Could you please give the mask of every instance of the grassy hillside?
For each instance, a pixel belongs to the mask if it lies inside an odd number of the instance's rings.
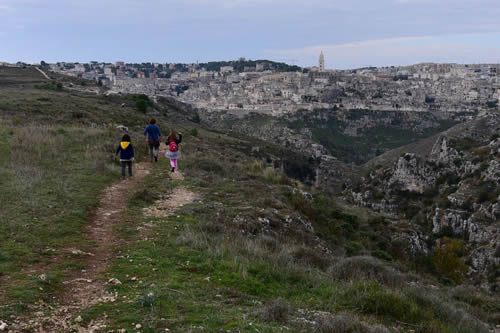
[[[334,194],[316,191],[272,168],[272,157],[278,153],[292,165],[302,165],[306,158],[252,138],[228,136],[188,121],[186,115],[154,106],[145,115],[133,105],[121,108],[121,103],[134,103],[128,96],[110,98],[71,90],[66,82],[61,89],[47,81],[32,69],[0,69],[0,154],[1,185],[0,190],[0,321],[22,314],[34,319],[33,306],[39,299],[57,305],[66,276],[85,268],[77,257],[60,250],[74,248],[86,251],[93,247],[82,234],[89,215],[98,203],[99,194],[108,184],[118,180],[118,165],[111,155],[122,133],[110,124],[122,124],[129,127],[139,150],[139,160],[145,156],[141,130],[151,115],[162,119],[160,125],[181,130],[185,133],[180,164],[185,180],[171,180],[169,161],[162,159],[143,183],[134,188],[125,217],[115,231],[120,241],[114,263],[99,279],[117,278],[122,284],[108,284],[108,290],[115,295],[112,302],[103,301],[80,312],[83,326],[102,319],[110,330],[157,332],[169,330],[173,332],[280,332],[487,332],[486,322],[495,322],[496,300],[472,288],[443,286],[432,276],[419,276],[418,266],[395,257],[387,235],[404,227],[399,224],[369,215],[362,217],[353,207],[347,214]],[[195,202],[181,207],[170,217],[147,217],[143,210],[171,200],[173,191],[183,186],[197,195]],[[258,153],[251,151],[254,146],[262,147]]]
[[[97,305],[85,313],[84,319],[87,323],[105,315],[113,318],[111,327],[131,329],[139,322],[145,332],[157,332],[167,328],[173,331],[226,331],[363,332],[417,331],[422,332],[487,332],[478,319],[488,320],[488,313],[480,308],[494,305],[493,299],[467,288],[451,287],[430,288],[430,284],[440,284],[431,277],[419,277],[401,262],[396,262],[381,247],[381,241],[392,227],[387,221],[377,218],[362,219],[342,211],[336,204],[336,200],[321,193],[313,192],[313,199],[299,190],[293,193],[297,184],[236,149],[241,140],[199,129],[198,137],[186,137],[180,167],[187,179],[175,181],[169,179],[168,161],[161,161],[142,188],[138,188],[130,206],[128,222],[123,224],[122,233],[129,241],[106,278],[118,278],[123,284],[109,288],[120,296],[117,302]],[[155,205],[156,200],[167,198],[173,188],[187,186],[200,196],[195,203],[184,207],[171,217],[161,218],[144,217],[142,209]],[[482,306],[475,308],[468,304],[466,293],[472,293]]]
[[[0,68],[0,172],[1,176],[0,207],[0,282],[0,304],[14,304],[7,312],[21,310],[41,297],[48,300],[56,293],[67,270],[79,268],[79,263],[72,258],[62,258],[57,249],[71,245],[82,250],[89,246],[81,236],[82,226],[86,224],[90,213],[98,203],[98,196],[106,185],[118,179],[118,165],[113,156],[113,151],[122,133],[113,126],[117,123],[132,126],[146,123],[149,118],[132,107],[121,108],[121,103],[130,101],[126,98],[111,98],[83,94],[71,90],[67,83],[61,89],[53,90],[46,87],[50,82],[34,69]],[[41,281],[38,275],[50,271],[46,281]],[[133,137],[137,141],[140,137],[138,132],[134,132]],[[0,314],[7,309],[0,307]],[[144,148],[138,152],[144,156]]]

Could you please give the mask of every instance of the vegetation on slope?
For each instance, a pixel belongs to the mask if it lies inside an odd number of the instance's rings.
[[[351,327],[361,332],[388,332],[392,330],[427,332],[487,332],[475,315],[486,317],[480,310],[473,310],[449,294],[452,289],[432,290],[415,276],[404,272],[399,264],[394,265],[369,256],[370,252],[378,248],[375,239],[385,232],[378,222],[359,219],[336,208],[335,201],[315,192],[312,200],[305,192],[295,191],[296,183],[232,147],[239,144],[240,140],[199,129],[198,137],[186,136],[180,166],[187,179],[180,181],[170,181],[168,161],[164,160],[159,163],[143,188],[137,189],[127,220],[121,229],[130,242],[121,251],[120,258],[106,278],[115,277],[124,283],[109,288],[119,294],[118,302],[98,305],[89,310],[83,318],[87,322],[105,314],[114,320],[112,328],[131,330],[138,322],[146,333],[167,329],[174,331],[216,330],[273,332],[282,330],[295,331],[339,332]],[[196,202],[179,210],[172,217],[160,218],[144,217],[142,209],[155,204],[155,198],[166,197],[176,186],[187,186],[200,196]],[[357,239],[360,243],[357,252],[343,256]],[[472,316],[463,310],[477,312]],[[313,221],[312,230],[306,223]]]
[[[96,304],[82,314],[84,323],[106,316],[110,329],[126,329],[131,332],[140,323],[142,332],[157,332],[168,328],[172,331],[250,331],[387,332],[393,330],[424,332],[485,332],[486,310],[494,304],[489,298],[473,290],[443,287],[436,290],[426,286],[438,282],[410,274],[403,263],[390,263],[391,257],[381,245],[380,239],[387,230],[384,219],[366,219],[344,212],[331,194],[312,191],[278,172],[266,163],[265,154],[273,155],[272,145],[252,157],[251,147],[260,143],[254,139],[229,137],[183,120],[183,116],[171,111],[166,120],[168,126],[185,132],[180,166],[186,180],[170,180],[168,161],[162,159],[142,186],[136,189],[125,219],[116,232],[126,241],[113,267],[103,278],[116,278],[123,282],[108,288],[119,296],[116,302]],[[0,193],[2,221],[10,221],[0,225],[2,241],[0,245],[0,319],[26,310],[26,305],[43,298],[50,303],[62,288],[61,281],[68,270],[82,269],[77,261],[65,256],[56,256],[57,249],[70,244],[84,250],[90,247],[79,236],[100,191],[118,176],[116,164],[109,158],[121,132],[102,124],[119,123],[141,130],[147,119],[139,110],[118,107],[128,99],[81,95],[65,90],[59,92],[26,87],[12,86],[0,91],[6,98],[1,106],[0,150],[7,159],[2,161],[2,185]],[[155,200],[167,197],[176,186],[186,186],[199,195],[197,201],[178,210],[175,215],[164,218],[144,217],[143,209],[155,204]],[[46,279],[39,279],[40,268],[51,269]],[[50,98],[50,105],[38,106],[39,98]],[[142,133],[132,131],[133,142],[139,142]],[[138,144],[139,158],[144,155],[143,145]],[[73,118],[75,112],[85,112],[85,116]]]
[[[29,304],[41,298],[48,300],[57,292],[67,270],[81,268],[76,258],[62,257],[58,249],[71,245],[82,250],[91,246],[81,236],[83,226],[87,223],[89,215],[98,203],[99,195],[106,185],[118,179],[118,166],[112,155],[120,137],[120,131],[114,128],[113,124],[118,122],[130,126],[148,122],[146,116],[138,113],[135,109],[120,107],[122,99],[84,95],[68,89],[48,90],[38,88],[47,81],[33,68],[24,69],[0,68],[0,155],[1,190],[0,195],[0,287],[0,303],[13,305],[0,308],[0,314],[21,311]],[[50,272],[45,279],[40,279],[40,273],[46,270]],[[144,154],[144,149],[139,146],[138,155]],[[134,139],[138,140],[139,136],[135,132]]]

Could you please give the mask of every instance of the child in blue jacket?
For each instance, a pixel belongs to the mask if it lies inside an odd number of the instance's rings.
[[[125,170],[128,165],[129,176],[132,177],[132,163],[135,158],[133,145],[132,145],[130,136],[127,134],[123,135],[121,143],[117,147],[116,151],[116,155],[120,154],[120,160],[122,168],[122,178],[125,179]]]

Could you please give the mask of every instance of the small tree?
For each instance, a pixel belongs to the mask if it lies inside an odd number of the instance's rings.
[[[191,120],[196,123],[200,123],[201,121],[200,117],[198,113],[195,113]]]
[[[153,106],[153,104],[147,95],[142,94],[138,94],[136,95],[132,95],[131,97],[133,101],[134,99],[137,109],[140,111],[144,113],[146,113],[147,109],[149,106]]]
[[[444,237],[441,242],[441,246],[435,251],[434,258],[434,263],[438,272],[443,276],[447,278],[452,279],[455,283],[460,284],[462,283],[468,270],[467,266],[460,257],[464,250],[464,245],[463,241],[446,237]]]

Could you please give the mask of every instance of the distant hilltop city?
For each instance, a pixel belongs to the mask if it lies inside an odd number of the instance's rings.
[[[72,63],[68,62],[48,63],[42,61],[39,65],[41,69],[61,73],[83,79],[94,80],[109,88],[107,94],[136,93],[152,96],[170,96],[201,109],[239,113],[260,112],[277,115],[304,109],[310,110],[316,108],[421,111],[436,111],[465,112],[486,110],[497,107],[500,97],[500,64],[445,64],[425,63],[408,66],[371,67],[348,70],[328,70],[325,66],[325,58],[322,51],[317,66],[307,68],[266,60],[250,60],[243,58],[237,60],[187,64],[173,63],[151,63],[131,64],[119,61],[113,64],[96,62],[84,63]],[[23,62],[15,64],[0,63],[5,66],[26,66]]]

